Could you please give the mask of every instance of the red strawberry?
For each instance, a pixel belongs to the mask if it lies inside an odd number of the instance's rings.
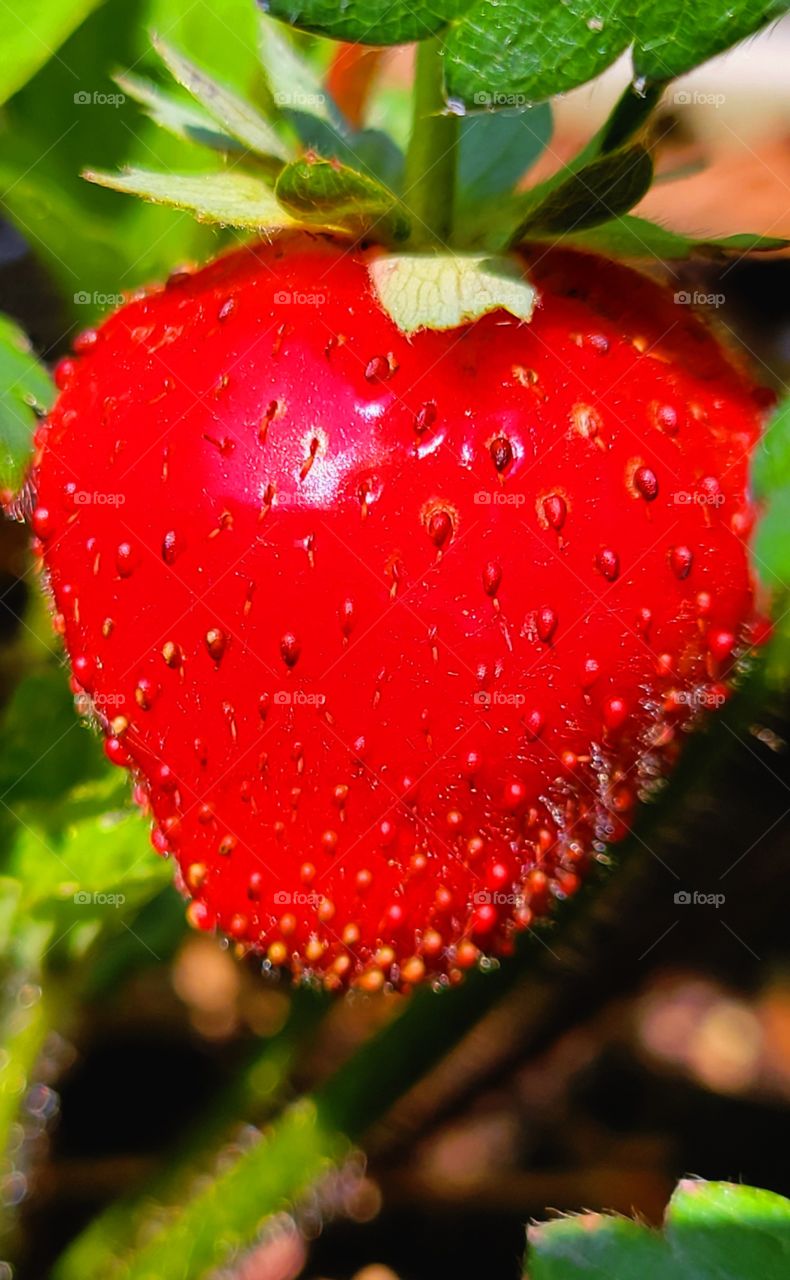
[[[723,680],[748,638],[753,609],[745,541],[753,515],[746,492],[748,456],[758,434],[763,400],[688,310],[643,276],[587,255],[539,251],[531,269],[541,300],[529,325],[498,311],[463,329],[403,338],[370,292],[365,253],[321,237],[300,236],[239,251],[123,306],[58,369],[61,396],[40,439],[35,520],[75,678],[92,696],[112,760],[131,767],[155,817],[154,845],[177,859],[193,922],[263,950],[272,962],[322,973],[328,983],[410,984],[429,972],[456,974],[482,952],[505,953],[519,930],[576,889],[590,859],[627,829],[636,801],[664,774],[696,709],[720,700]]]

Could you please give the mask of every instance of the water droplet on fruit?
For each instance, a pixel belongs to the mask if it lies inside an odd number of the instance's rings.
[[[219,309],[217,317],[220,322],[224,321],[231,315],[235,308],[236,304],[234,297],[230,297],[222,303]]]

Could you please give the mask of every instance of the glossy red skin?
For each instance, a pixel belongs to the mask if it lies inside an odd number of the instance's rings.
[[[762,399],[686,307],[642,275],[588,256],[539,251],[531,272],[541,298],[529,325],[497,312],[462,330],[402,337],[371,295],[364,253],[307,235],[241,250],[124,306],[58,371],[62,389],[36,463],[38,510],[34,518],[74,670],[110,734],[110,757],[133,766],[155,814],[154,844],[177,858],[194,924],[222,930],[296,970],[320,971],[328,983],[409,984],[429,972],[455,975],[479,954],[507,952],[515,932],[573,890],[600,843],[624,834],[638,794],[667,770],[682,726],[701,704],[712,703],[754,616],[747,558],[747,458],[760,429]],[[561,530],[546,520],[548,495],[560,495],[567,506]],[[424,405],[435,406],[435,422],[419,430]]]

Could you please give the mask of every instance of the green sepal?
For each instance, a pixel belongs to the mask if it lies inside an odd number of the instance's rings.
[[[310,154],[285,167],[277,180],[275,194],[279,203],[301,222],[339,230],[356,239],[371,237],[379,242],[397,245],[406,242],[411,232],[411,224],[395,193],[378,181],[339,163]]]
[[[87,170],[82,174],[86,179],[101,186],[140,197],[151,202],[189,211],[200,221],[226,226],[233,226],[268,232],[295,227],[299,223],[277,200],[270,187],[262,179],[238,169],[205,173],[160,173],[139,168],[116,174]]]
[[[32,435],[37,421],[50,406],[54,398],[54,387],[46,370],[36,357],[24,332],[8,317],[0,314],[0,489],[14,492],[21,482],[30,456]]]
[[[381,306],[404,334],[411,335],[423,329],[450,330],[472,322],[489,312],[503,310],[525,322],[531,318],[536,299],[536,291],[525,276],[523,262],[516,258],[438,252],[418,254],[388,254],[372,258],[369,269],[372,286]]]

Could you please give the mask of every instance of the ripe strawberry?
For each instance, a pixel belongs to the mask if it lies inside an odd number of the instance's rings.
[[[591,256],[540,250],[530,270],[541,300],[529,325],[500,311],[462,329],[403,338],[370,292],[366,251],[303,234],[240,250],[121,307],[58,368],[60,398],[40,438],[34,520],[76,680],[92,696],[111,760],[130,767],[155,818],[154,847],[176,859],[192,922],[262,950],[273,963],[321,973],[329,984],[412,984],[428,972],[455,976],[479,955],[507,953],[515,933],[576,889],[591,859],[628,829],[638,796],[651,791],[677,754],[683,728],[700,707],[714,704],[755,620],[745,544],[753,516],[746,490],[748,456],[758,434],[763,401],[702,325],[648,278]]]

